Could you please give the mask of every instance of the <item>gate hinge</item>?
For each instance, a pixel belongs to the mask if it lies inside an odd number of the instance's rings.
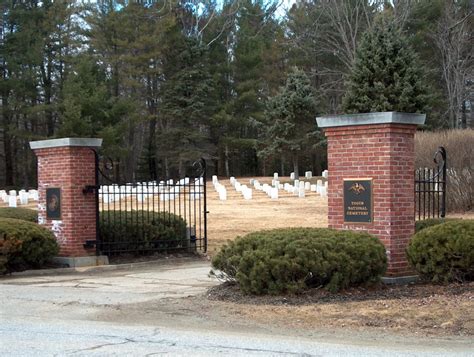
[[[83,189],[83,194],[94,193],[96,192],[97,188],[97,186],[93,185],[86,185]]]
[[[83,245],[84,248],[86,249],[90,249],[95,247],[97,242],[97,240],[86,240],[86,241]]]

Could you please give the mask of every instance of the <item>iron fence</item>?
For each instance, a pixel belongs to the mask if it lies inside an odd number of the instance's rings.
[[[439,147],[434,156],[434,162],[437,167],[431,168],[418,168],[415,172],[415,216],[417,220],[422,220],[430,218],[444,218],[446,214],[446,184],[447,178],[446,174],[447,170],[446,164],[447,156],[446,151],[443,147]]]
[[[204,160],[193,163],[193,170],[195,174],[179,179],[165,179],[153,181],[121,183],[112,183],[98,163],[97,168],[99,185],[96,192],[98,232],[97,239],[97,253],[112,256],[128,254],[141,255],[151,254],[155,252],[199,251],[207,252],[207,219],[206,164]]]

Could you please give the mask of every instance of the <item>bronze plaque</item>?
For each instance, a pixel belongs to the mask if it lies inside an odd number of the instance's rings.
[[[372,178],[362,178],[354,179],[350,179],[344,179],[343,185],[344,207],[344,222],[357,223],[373,223],[373,211]]]
[[[47,219],[60,219],[61,217],[61,192],[60,188],[47,188],[46,191],[46,213]]]

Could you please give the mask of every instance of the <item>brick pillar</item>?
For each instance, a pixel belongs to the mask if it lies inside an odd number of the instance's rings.
[[[95,248],[86,249],[83,244],[88,240],[96,240],[96,205],[94,193],[84,193],[83,189],[88,185],[95,185],[95,157],[93,149],[100,147],[102,139],[66,138],[31,142],[30,145],[38,158],[38,189],[39,193],[38,210],[38,222],[52,230],[60,246],[60,257],[78,257],[95,256]],[[60,192],[60,213],[56,210],[48,216],[47,211],[47,189],[54,189],[49,191],[50,197]],[[80,265],[77,259],[65,261],[72,266]],[[54,206],[50,198],[50,207]],[[90,265],[90,263],[85,263],[81,265]]]
[[[329,228],[366,231],[379,237],[386,247],[389,264],[386,276],[395,277],[414,275],[406,259],[405,249],[415,229],[414,184],[414,136],[417,125],[424,123],[425,115],[388,112],[338,116],[318,118],[318,126],[324,129],[328,144],[328,167],[329,173],[328,196],[328,220]],[[343,193],[343,180],[357,178],[372,178],[373,212],[373,220],[369,223],[344,222]]]

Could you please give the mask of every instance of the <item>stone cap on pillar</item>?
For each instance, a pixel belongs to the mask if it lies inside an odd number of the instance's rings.
[[[101,147],[103,139],[97,138],[61,138],[57,139],[53,139],[37,141],[30,141],[30,147],[32,150],[39,149],[43,149],[61,147],[86,147],[97,148]]]
[[[370,113],[363,113],[340,115],[330,115],[316,118],[317,124],[319,128],[325,128],[346,126],[365,125],[390,124],[402,124],[421,125],[425,124],[426,114],[425,114],[394,112],[374,112]]]

